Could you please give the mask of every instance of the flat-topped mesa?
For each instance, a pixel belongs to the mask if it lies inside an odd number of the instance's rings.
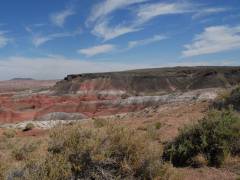
[[[176,67],[172,68],[162,68],[150,69],[136,70],[117,72],[98,73],[80,74],[69,75],[63,80],[57,83],[54,87],[55,92],[58,94],[75,94],[85,92],[99,92],[103,91],[105,92],[110,91],[112,92],[117,90],[125,93],[131,95],[155,95],[164,94],[177,91],[184,91],[208,88],[223,88],[233,86],[240,83],[240,67]]]

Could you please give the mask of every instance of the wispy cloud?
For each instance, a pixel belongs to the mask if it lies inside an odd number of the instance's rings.
[[[51,41],[55,39],[67,37],[72,36],[72,34],[70,33],[54,33],[56,34],[52,34],[44,36],[38,35],[33,37],[32,42],[33,43],[35,47],[39,47],[39,46],[44,44],[49,41]]]
[[[109,21],[110,21],[109,15],[115,11],[125,8],[132,5],[141,3],[149,1],[149,0],[105,0],[100,3],[96,5],[93,7],[89,17],[87,20],[87,24],[91,23],[95,23],[92,31],[90,32],[96,36],[101,38],[105,41],[116,38],[116,37],[132,32],[138,31],[139,29],[130,24],[130,25],[123,24],[119,23],[118,25],[113,26],[109,25]]]
[[[39,28],[47,25],[43,23],[35,23],[37,24],[28,25],[24,27],[27,32],[29,33],[33,33],[35,28]]]
[[[76,31],[72,32],[55,33],[50,34],[46,35],[43,35],[35,34],[32,32],[33,35],[32,42],[35,47],[38,47],[50,41],[54,41],[52,40],[68,37],[73,37],[82,33],[81,27],[80,29],[79,27]]]
[[[131,22],[127,24],[125,23],[119,23],[118,25],[110,26],[108,15],[114,11],[121,8],[126,7],[133,4],[147,2],[147,0],[136,0],[128,1],[124,0],[118,1],[107,0],[93,8],[94,12],[89,19],[92,20],[97,20],[97,21],[92,31],[93,34],[103,39],[104,41],[109,40],[128,33],[135,32],[143,29],[143,24],[157,16],[171,14],[176,14],[189,12],[191,8],[191,4],[181,3],[154,3],[140,4],[137,10],[132,11],[134,14],[134,19],[131,19]],[[118,2],[116,4],[113,2]]]
[[[72,7],[69,7],[59,12],[54,13],[50,15],[50,19],[53,24],[59,27],[63,27],[67,18],[75,14],[75,12]]]
[[[184,57],[197,56],[207,54],[217,53],[219,52],[231,50],[240,48],[240,26],[236,26],[232,27],[228,26],[211,26],[211,27],[204,28],[206,29],[200,34],[196,35],[192,43],[190,44],[184,45],[185,49],[182,53]]]
[[[109,14],[116,10],[124,8],[130,5],[131,5],[148,1],[149,0],[106,0],[99,3],[93,7],[90,15],[87,21],[88,22],[92,22],[98,20],[96,19],[101,19],[105,17]]]
[[[151,3],[147,0],[121,0],[117,1],[113,0],[105,0],[93,7],[91,14],[86,22],[95,22],[93,27],[92,34],[103,39],[104,41],[112,39],[129,33],[138,31],[144,29],[144,25],[151,20],[157,17],[167,15],[171,15],[184,14],[189,13],[192,18],[194,19],[209,15],[218,13],[223,12],[229,10],[226,8],[220,8],[201,6],[197,4],[191,3],[184,1],[169,2]],[[114,19],[113,13],[117,10],[128,7],[132,15],[131,18],[117,24],[112,25],[110,22],[111,19]],[[138,6],[134,6],[134,9],[127,6],[138,4]]]
[[[92,34],[94,34],[96,36],[101,38],[105,41],[116,38],[116,37],[129,33],[138,31],[140,29],[138,29],[133,26],[128,26],[119,24],[119,25],[112,27],[113,26],[109,26],[109,21],[106,19],[103,20],[97,23],[93,30],[92,29]]]
[[[10,44],[8,43],[12,40],[6,35],[6,31],[0,31],[0,48],[2,48],[6,46],[8,44]]]
[[[95,56],[95,55],[108,53],[114,50],[115,50],[115,46],[111,44],[103,44],[105,45],[94,46],[89,48],[83,49],[78,50],[78,53],[83,54],[83,55],[91,57],[91,56]]]
[[[219,8],[202,8],[193,15],[192,18],[195,19],[201,18],[209,15],[220,13],[225,12],[229,10],[229,8],[225,8],[219,7],[221,8],[217,7]]]
[[[159,3],[147,4],[140,7],[137,11],[137,15],[138,23],[143,23],[148,21],[158,16],[165,15],[177,14],[181,14],[185,13],[194,12],[195,7],[191,4],[187,3],[180,3],[176,2],[178,3]]]
[[[129,49],[139,46],[147,45],[149,44],[158,42],[163,40],[167,38],[166,36],[162,35],[156,35],[150,38],[139,40],[135,41],[131,41],[128,43],[128,47]]]

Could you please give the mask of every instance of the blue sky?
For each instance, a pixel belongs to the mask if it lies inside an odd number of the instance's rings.
[[[10,79],[16,77],[30,77],[38,79],[60,79],[68,74],[77,73],[114,71],[128,69],[173,66],[216,65],[240,65],[240,0],[234,0],[157,0],[50,0],[22,0],[2,0],[0,8],[0,79]]]

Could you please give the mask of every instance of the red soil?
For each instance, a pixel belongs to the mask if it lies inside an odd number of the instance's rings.
[[[69,96],[56,96],[44,95],[38,94],[29,96],[21,97],[17,97],[13,92],[8,94],[0,94],[0,123],[11,123],[37,119],[37,118],[42,116],[48,113],[57,112],[76,113],[80,113],[84,114],[89,117],[104,115],[110,115],[118,113],[129,112],[145,108],[139,105],[128,105],[122,106],[111,104],[111,102],[105,100],[115,100],[120,97],[114,96],[101,96],[90,94]]]

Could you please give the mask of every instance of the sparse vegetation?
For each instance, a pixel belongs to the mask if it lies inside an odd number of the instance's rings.
[[[13,129],[6,129],[3,133],[4,136],[8,138],[12,138],[15,137],[16,133],[17,132]]]
[[[43,179],[67,179],[71,178],[78,179],[130,179],[134,178],[139,179],[151,179],[159,177],[163,174],[161,159],[161,145],[153,142],[135,130],[131,130],[124,127],[109,124],[101,129],[97,128],[83,128],[79,125],[74,125],[71,127],[59,127],[51,132],[47,158],[41,163],[34,163],[24,167],[24,176],[28,176],[34,179],[34,176]]]
[[[5,165],[3,164],[5,163],[0,163],[0,179],[4,179],[6,175],[6,169],[7,169]],[[1,159],[0,158],[0,160],[1,160]]]
[[[151,124],[153,125],[148,125],[146,129],[147,136],[151,139],[153,140],[157,140],[159,138],[157,129],[156,128],[155,124]]]
[[[30,123],[28,123],[23,130],[24,131],[28,131],[33,129],[34,128],[34,124]]]
[[[240,111],[240,86],[237,87],[231,91],[227,90],[224,92],[220,93],[220,94],[217,100],[213,103],[213,107],[219,109],[219,110],[229,108],[233,108],[235,110]]]
[[[108,121],[104,119],[102,119],[94,118],[93,121],[94,127],[97,128],[101,128],[107,125]]]
[[[37,143],[33,143],[29,142],[31,143],[27,143],[19,147],[15,147],[15,149],[13,149],[12,154],[14,158],[18,161],[26,160],[27,156],[29,156],[29,154],[36,150],[36,149],[38,146],[38,144]]]
[[[158,119],[156,115],[148,114],[143,117],[144,121],[141,122],[136,118],[133,123],[125,122],[124,116],[115,116],[113,119],[93,118],[93,121],[81,123],[72,122],[66,125],[61,125],[50,130],[45,142],[42,152],[38,152],[39,147],[37,143],[25,141],[19,143],[20,138],[25,138],[27,133],[11,129],[3,130],[3,135],[0,139],[0,161],[10,160],[8,164],[4,164],[0,163],[0,179],[34,179],[41,179],[45,180],[54,179],[64,180],[73,179],[183,179],[185,174],[189,169],[200,168],[204,166],[210,166],[219,167],[224,163],[220,171],[227,165],[223,162],[228,158],[236,159],[235,155],[240,157],[240,121],[239,114],[234,111],[239,109],[239,100],[233,102],[232,96],[236,98],[240,93],[240,89],[222,93],[215,105],[220,102],[220,106],[213,106],[219,110],[213,109],[201,120],[197,123],[183,128],[175,139],[170,139],[175,137],[177,131],[166,138],[162,138],[160,135],[168,134],[167,130],[171,129],[175,122],[171,119],[173,123],[165,122],[165,117],[172,118],[168,116],[162,116]],[[33,124],[29,123],[22,131],[28,131],[34,128]],[[179,168],[177,167],[190,166],[195,168]],[[1,158],[1,154],[6,154],[7,158]],[[150,121],[145,119],[151,117]]]
[[[228,153],[234,155],[239,154],[240,145],[236,147],[236,144],[239,144],[240,134],[240,118],[231,111],[227,110],[221,111],[217,111],[213,110],[206,117],[197,124],[190,127],[186,127],[181,131],[179,136],[172,142],[168,144],[165,148],[163,157],[165,160],[169,160],[176,166],[182,166],[191,165],[193,158],[199,155],[199,154],[203,154],[208,161],[208,165],[213,166],[219,167],[223,163],[225,158]]]
[[[162,126],[163,125],[159,122],[156,122],[155,125],[155,127],[157,130],[161,128]]]

